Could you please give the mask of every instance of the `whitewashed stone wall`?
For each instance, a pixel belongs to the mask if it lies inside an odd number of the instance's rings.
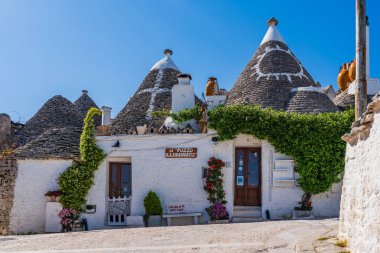
[[[187,212],[203,212],[203,223],[209,218],[204,209],[210,205],[203,187],[202,172],[202,167],[207,167],[207,161],[212,156],[216,156],[230,165],[224,169],[224,179],[227,204],[227,208],[231,216],[233,215],[235,179],[234,174],[235,147],[262,147],[262,214],[265,219],[265,211],[269,210],[272,218],[282,218],[282,214],[290,214],[302,196],[302,191],[295,186],[291,187],[271,187],[271,170],[273,166],[273,161],[270,154],[275,153],[273,147],[265,141],[257,140],[250,136],[240,135],[234,140],[216,143],[211,141],[212,136],[205,134],[180,134],[176,135],[141,135],[101,136],[97,137],[97,143],[107,154],[107,158],[103,162],[95,174],[94,186],[90,189],[87,200],[87,205],[96,205],[96,212],[82,214],[87,218],[89,230],[107,228],[108,182],[109,162],[132,162],[132,188],[131,215],[145,215],[143,200],[149,190],[156,191],[160,197],[164,207],[173,202],[185,204]],[[72,161],[68,160],[18,160],[19,171],[16,181],[14,202],[11,214],[11,221],[10,228],[13,233],[38,232],[43,232],[45,227],[46,205],[44,194],[48,191],[57,189],[56,179],[61,172],[71,165]],[[315,216],[337,216],[339,212],[340,192],[340,186],[336,185],[330,192],[313,197]],[[194,159],[171,159],[165,158],[165,149],[170,147],[193,147],[198,149],[198,157]],[[112,148],[116,141],[120,141],[120,147]],[[284,158],[280,153],[277,157]]]
[[[18,160],[18,174],[16,180],[14,191],[14,198],[13,205],[10,216],[10,233],[26,233],[31,231],[36,232],[45,232],[46,203],[46,199],[44,195],[47,191],[57,190],[57,184],[56,179],[60,173],[72,164],[72,160]]]
[[[206,216],[205,209],[210,205],[207,200],[207,196],[203,188],[202,173],[202,167],[207,167],[207,161],[211,156],[215,156],[233,165],[231,154],[232,152],[232,142],[225,142],[214,145],[210,136],[203,134],[197,134],[181,135],[137,135],[101,137],[97,137],[99,146],[109,155],[96,173],[95,185],[90,191],[88,198],[88,204],[95,204],[97,208],[96,214],[86,214],[90,229],[103,228],[106,224],[106,214],[108,191],[108,166],[109,162],[121,161],[131,161],[132,165],[132,188],[131,215],[145,215],[143,200],[150,189],[158,193],[164,208],[168,204],[173,202],[184,203],[187,212],[203,212]],[[165,158],[165,148],[169,147],[193,147],[198,148],[198,157],[193,159],[171,159]],[[224,168],[224,179],[226,183],[226,198],[228,202],[227,209],[232,214],[233,206],[233,168]],[[115,149],[111,147],[117,140],[120,140],[120,147]]]
[[[368,138],[363,138],[356,143],[348,144],[346,152],[346,162],[341,205],[339,231],[339,236],[341,240],[346,239],[351,252],[357,252],[376,253],[380,252],[380,157],[379,153],[380,147],[380,108],[377,108],[374,118],[373,124],[370,130]]]

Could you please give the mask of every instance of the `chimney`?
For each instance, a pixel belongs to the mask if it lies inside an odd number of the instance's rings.
[[[84,94],[88,94],[88,90],[82,90],[83,95]]]
[[[11,133],[11,120],[9,115],[4,113],[0,113],[0,141],[7,139]]]
[[[192,80],[192,78],[190,74],[179,74],[177,75],[178,81],[179,83],[177,84],[182,85],[190,85],[190,80]]]
[[[102,125],[107,126],[111,124],[111,112],[112,108],[106,106],[102,106],[101,108],[102,114]]]
[[[218,83],[217,78],[213,77],[209,77],[206,86],[206,97],[205,99],[207,104],[207,108],[208,110],[212,110],[215,106],[222,105],[226,104],[227,96],[228,92],[224,89],[220,89]],[[246,99],[246,103],[250,104],[250,101]]]
[[[217,80],[217,78],[213,77],[209,77],[206,86],[206,96],[210,96],[219,95],[219,88]]]
[[[178,85],[174,85],[171,90],[172,94],[172,112],[176,113],[182,110],[192,108],[195,106],[195,101],[194,88],[190,81],[192,79],[190,74],[179,74],[177,75],[178,81]]]

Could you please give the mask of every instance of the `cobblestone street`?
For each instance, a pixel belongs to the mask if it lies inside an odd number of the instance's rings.
[[[110,229],[106,230],[59,234],[49,234],[23,235],[0,237],[0,252],[127,252],[270,252],[278,253],[295,252],[316,252],[314,247],[318,239],[334,230],[338,225],[338,219],[326,219],[324,220],[302,220],[270,221],[251,223],[240,223],[217,225],[204,225],[177,227]]]

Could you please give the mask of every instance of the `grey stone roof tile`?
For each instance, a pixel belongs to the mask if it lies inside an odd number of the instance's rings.
[[[25,145],[16,149],[15,156],[17,158],[21,158],[46,159],[52,158],[57,159],[76,159],[80,158],[79,145],[82,128],[80,127],[74,127],[70,126],[70,127],[57,128],[53,128],[46,131],[33,140],[29,142]]]
[[[48,130],[53,129],[69,127],[77,127],[81,128],[83,124],[83,119],[75,105],[65,98],[61,96],[57,95],[48,100],[31,119],[26,122],[24,127],[19,131],[18,131],[16,135],[18,142],[18,146],[22,146],[29,142],[33,140]]]
[[[333,112],[340,111],[329,98],[326,94],[320,92],[314,91],[296,91],[298,92],[293,92],[290,99],[286,109],[290,112],[305,113],[316,113]]]
[[[89,95],[87,90],[82,90],[82,94],[74,103],[77,107],[79,111],[79,112],[83,119],[85,118],[89,109],[93,107],[99,109],[99,108]],[[100,126],[101,124],[101,117],[100,115],[96,115],[94,118],[95,127],[96,126]]]
[[[178,83],[177,75],[179,71],[169,68],[164,69],[154,69],[149,72],[134,95],[130,98],[125,107],[118,114],[112,124],[109,131],[112,134],[127,134],[132,127],[141,126],[145,124],[158,129],[163,123],[165,119],[164,117],[152,117],[151,112],[162,110],[171,110],[171,88]]]

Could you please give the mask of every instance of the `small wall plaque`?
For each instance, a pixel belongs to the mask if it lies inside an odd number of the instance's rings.
[[[167,206],[167,213],[169,214],[173,214],[184,213],[185,211],[185,205],[182,203],[172,203]]]
[[[244,177],[242,176],[237,176],[236,178],[237,180],[236,185],[239,186],[243,186],[244,184]]]
[[[165,157],[168,158],[196,158],[197,156],[197,148],[166,148],[165,153]]]
[[[95,213],[96,211],[96,205],[86,205],[86,213]]]

